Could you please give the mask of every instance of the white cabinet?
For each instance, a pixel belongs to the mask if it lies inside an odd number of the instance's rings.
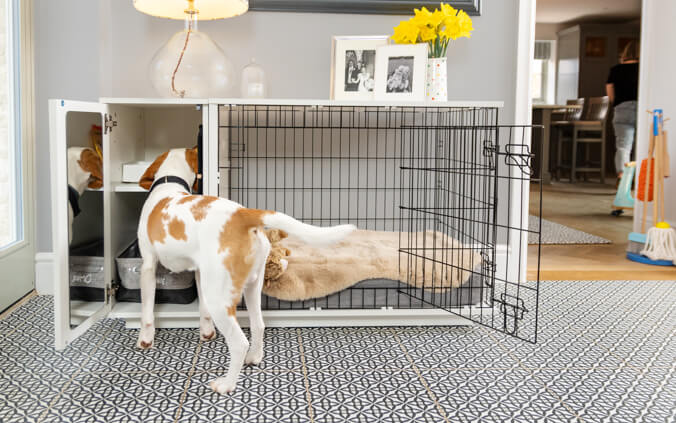
[[[352,103],[331,101],[210,99],[184,100],[106,98],[97,103],[50,100],[54,248],[55,254],[55,313],[56,347],[61,349],[103,316],[125,319],[128,327],[140,326],[140,303],[115,303],[114,290],[116,283],[115,259],[136,237],[138,218],[147,193],[136,184],[122,182],[123,163],[153,160],[167,149],[195,146],[199,125],[203,125],[203,183],[205,194],[227,196],[250,207],[276,209],[312,224],[325,225],[350,222],[367,229],[402,231],[408,227],[403,214],[413,191],[431,192],[429,187],[415,188],[421,181],[436,184],[436,209],[472,211],[473,215],[458,215],[457,237],[470,230],[483,239],[463,239],[483,257],[482,266],[472,269],[486,285],[477,304],[503,314],[487,323],[509,328],[508,317],[525,312],[522,297],[510,304],[514,291],[504,288],[502,298],[495,290],[496,283],[506,283],[525,263],[525,254],[511,261],[513,269],[507,269],[506,248],[500,248],[498,238],[504,224],[493,220],[499,191],[504,191],[496,173],[499,154],[507,154],[500,149],[497,132],[499,102],[453,102],[438,104],[416,104]],[[101,191],[106,292],[102,301],[69,301],[68,206],[66,148],[88,127],[88,119],[67,119],[71,113],[94,113],[104,128],[102,137],[104,181]],[[367,284],[359,287],[344,296],[294,303],[271,300],[263,303],[266,326],[451,325],[470,324],[469,318],[487,324],[471,315],[474,308],[459,300],[436,295],[431,301],[422,290],[416,301],[396,302],[376,294],[376,289]],[[156,327],[197,327],[199,318],[197,302],[185,305],[162,304],[155,307]],[[424,152],[429,175],[414,180],[410,174]],[[415,297],[410,290],[389,287],[386,295]],[[528,234],[527,228],[509,228],[511,236]],[[238,321],[247,326],[246,310],[239,310]],[[433,208],[418,207],[417,211],[433,215]],[[458,187],[447,186],[461,173]],[[481,225],[481,231],[464,222],[471,221]],[[94,223],[88,223],[78,231],[89,231]],[[523,178],[513,186],[523,190]],[[510,213],[523,218],[523,209]],[[422,140],[425,150],[412,144]],[[466,201],[473,196],[480,207]],[[361,291],[361,307],[355,297]],[[471,166],[456,166],[463,160]],[[316,209],[326,202],[330,207]]]
[[[192,147],[196,144],[199,125],[206,123],[208,118],[206,101],[174,101],[126,99],[105,99],[98,103],[93,103],[64,100],[50,100],[50,147],[52,175],[52,189],[55,315],[55,342],[57,348],[63,348],[102,317],[130,310],[140,311],[140,304],[115,303],[114,292],[116,282],[115,258],[135,240],[139,215],[146,195],[145,190],[136,184],[122,182],[122,164],[144,160],[151,161],[169,148]],[[69,224],[68,179],[67,151],[71,147],[90,147],[88,135],[92,123],[102,127],[103,187],[95,191],[87,188],[80,196],[82,213]],[[73,244],[79,243],[84,236],[99,238],[103,243],[103,277],[106,283],[101,301],[85,301],[71,300],[69,289],[69,230],[74,235]],[[96,204],[96,197],[103,199],[100,206]],[[208,146],[203,153],[208,155]]]

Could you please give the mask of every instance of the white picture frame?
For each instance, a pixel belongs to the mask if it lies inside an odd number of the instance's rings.
[[[425,102],[426,77],[428,54],[428,45],[425,43],[415,44],[389,45],[378,47],[376,54],[376,68],[374,97],[375,101],[402,102]]]
[[[373,99],[376,53],[377,48],[388,44],[389,35],[380,35],[376,36],[332,36],[331,86],[330,95],[331,100],[352,100],[367,101]],[[349,68],[349,64],[353,64],[353,68]],[[348,72],[352,73],[348,80]]]

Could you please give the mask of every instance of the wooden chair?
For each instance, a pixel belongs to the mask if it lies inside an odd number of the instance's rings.
[[[582,116],[585,100],[584,98],[580,98],[576,99],[570,99],[566,101],[566,105],[580,106],[576,108],[569,108],[561,109],[552,113],[551,129],[552,127],[555,136],[550,137],[552,146],[557,146],[549,151],[555,152],[555,156],[553,160],[550,161],[550,168],[557,181],[560,177],[560,170],[558,166],[561,162],[561,144],[559,141],[561,128],[570,127],[571,122],[579,121]]]
[[[600,172],[600,183],[605,183],[605,154],[606,122],[609,106],[608,96],[603,97],[592,97],[586,103],[587,107],[583,114],[582,120],[574,121],[557,126],[559,136],[557,152],[557,178],[560,178],[561,169],[570,168],[570,182],[574,183],[578,173]],[[590,146],[597,143],[600,147],[600,162],[596,168],[590,161]],[[562,165],[562,145],[566,142],[571,143],[571,160],[570,165]],[[578,144],[584,145],[584,163],[583,167],[578,167]]]

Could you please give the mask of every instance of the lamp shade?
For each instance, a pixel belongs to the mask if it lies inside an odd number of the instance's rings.
[[[193,8],[198,11],[196,18],[200,20],[211,20],[228,18],[240,15],[244,13],[249,9],[248,0],[193,0]],[[134,0],[133,3],[135,8],[140,12],[154,16],[172,19],[184,20],[190,2],[187,0]]]

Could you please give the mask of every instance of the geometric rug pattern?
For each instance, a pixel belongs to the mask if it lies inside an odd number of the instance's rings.
[[[217,395],[207,386],[210,380],[225,373],[229,357],[222,336],[201,343],[197,329],[158,329],[155,348],[145,352],[134,349],[137,330],[126,329],[120,320],[104,319],[61,352],[53,351],[52,297],[34,297],[0,321],[0,422],[354,422],[672,422],[676,420],[676,282],[628,281],[541,281],[537,344],[528,343],[480,326],[457,327],[267,328],[264,364],[243,369],[236,391],[228,396]]]
[[[538,244],[538,238],[537,233],[540,229],[539,226],[541,223],[541,233],[540,238],[541,244],[610,244],[611,241],[602,237],[591,234],[554,222],[545,219],[541,219],[536,216],[529,215],[529,233],[528,244]]]

